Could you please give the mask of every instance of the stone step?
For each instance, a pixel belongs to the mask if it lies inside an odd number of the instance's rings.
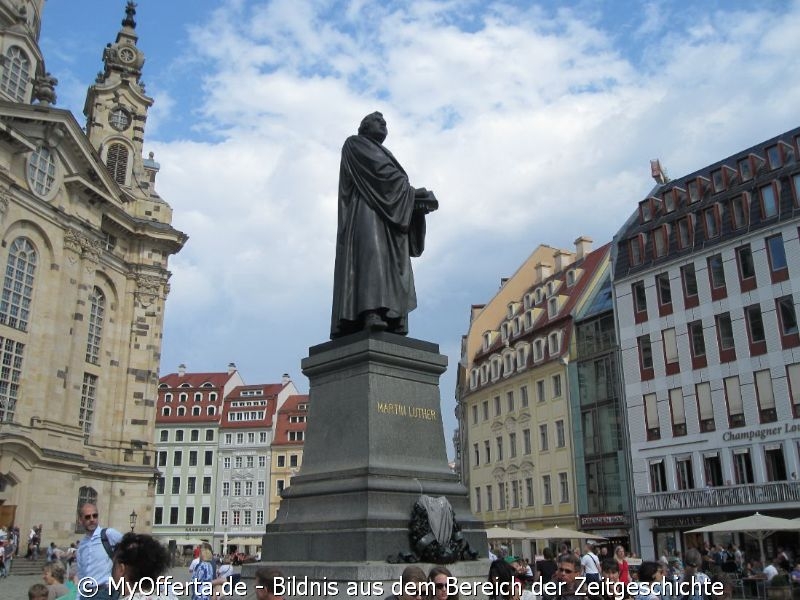
[[[22,557],[15,557],[12,562],[11,573],[15,575],[32,575],[41,574],[42,570],[46,563],[46,559],[42,558],[35,560],[29,560]]]

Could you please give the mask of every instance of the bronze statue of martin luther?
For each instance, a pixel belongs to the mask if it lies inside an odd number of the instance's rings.
[[[331,339],[364,330],[390,332],[406,336],[408,332],[407,316],[417,305],[410,258],[420,256],[424,247],[426,214],[438,209],[438,201],[430,190],[411,187],[406,173],[390,151],[382,145],[387,135],[386,123],[381,112],[375,112],[363,118],[357,135],[349,136],[342,147],[338,199],[338,223],[332,310]]]

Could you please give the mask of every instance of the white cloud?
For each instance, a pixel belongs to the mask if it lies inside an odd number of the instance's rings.
[[[329,2],[224,3],[208,22],[191,30],[193,60],[202,66],[202,129],[218,136],[219,143],[179,142],[154,144],[162,168],[156,187],[175,210],[174,224],[191,236],[186,248],[172,262],[174,273],[164,354],[176,365],[186,337],[196,335],[194,315],[213,313],[233,331],[207,323],[218,344],[229,343],[225,358],[262,376],[266,364],[270,373],[294,372],[308,345],[324,341],[327,333],[336,221],[336,192],[340,146],[365,114],[377,108],[386,114],[390,133],[386,143],[409,173],[412,183],[436,190],[442,209],[430,217],[427,254],[415,263],[421,308],[411,320],[433,328],[411,334],[440,342],[456,364],[459,336],[466,331],[470,303],[485,303],[498,284],[539,243],[569,247],[578,235],[591,235],[598,246],[611,238],[650,188],[649,159],[658,157],[676,177],[796,125],[800,85],[786,74],[798,71],[800,7],[797,3],[762,10],[708,9],[707,16],[664,23],[663,5],[652,3],[632,18],[636,34],[620,40],[619,32],[604,29],[599,15],[567,10],[520,9],[506,4],[474,3],[468,16],[459,2],[419,2],[395,5],[351,1],[340,15]],[[442,385],[445,404],[451,401],[453,367]],[[454,424],[445,407],[447,439]]]

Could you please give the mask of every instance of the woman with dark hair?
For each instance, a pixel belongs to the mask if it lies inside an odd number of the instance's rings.
[[[659,600],[661,597],[661,593],[664,580],[664,569],[660,563],[653,561],[643,561],[638,571],[638,575],[640,584],[647,583],[649,586],[649,593],[644,595],[641,591],[635,600]],[[661,584],[656,589],[652,588],[655,583]]]
[[[516,582],[516,570],[508,563],[503,559],[499,559],[492,562],[489,570],[488,581],[495,584],[496,595],[490,596],[490,600],[519,600],[521,592],[521,585]]]
[[[112,570],[112,580],[117,581],[122,580],[125,586],[121,597],[132,600],[146,600],[153,599],[176,600],[166,589],[150,584],[167,571],[170,565],[170,558],[167,549],[163,546],[150,535],[130,532],[125,534],[117,545],[114,554]],[[141,589],[136,584],[146,579]]]
[[[536,564],[536,571],[542,583],[551,582],[556,571],[557,565],[554,559],[553,551],[549,547],[545,547],[542,552],[543,560],[537,561]]]
[[[445,566],[434,566],[429,572],[428,577],[429,581],[433,583],[435,587],[433,599],[438,600],[458,600],[459,596],[458,591],[454,594],[448,595],[447,590],[448,579],[454,579],[452,574]]]

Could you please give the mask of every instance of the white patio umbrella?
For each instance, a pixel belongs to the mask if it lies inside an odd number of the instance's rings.
[[[514,540],[531,539],[531,532],[502,527],[496,525],[487,529],[486,528],[487,539],[492,540]]]
[[[758,540],[762,564],[765,564],[765,558],[763,540],[777,531],[798,530],[798,523],[794,520],[767,516],[756,512],[755,514],[694,529],[687,532],[688,533],[721,532],[741,532]]]
[[[585,539],[606,540],[607,538],[587,532],[584,532],[568,528],[564,528],[557,526],[540,530],[530,530],[528,533],[531,539],[545,539],[549,540],[560,539]]]

